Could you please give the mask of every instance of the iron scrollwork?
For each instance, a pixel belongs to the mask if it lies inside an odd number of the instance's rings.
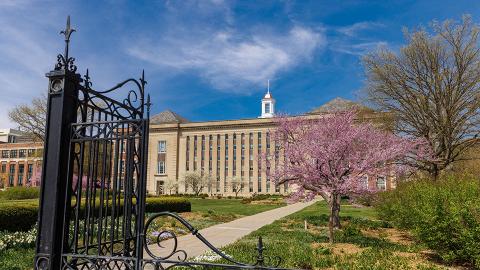
[[[163,269],[164,270],[182,266],[194,269],[198,266],[208,268],[217,267],[227,269],[278,269],[282,261],[280,257],[268,257],[263,254],[265,249],[262,238],[260,236],[256,249],[258,254],[254,256],[255,263],[251,264],[240,262],[229,256],[217,248],[201,235],[197,229],[193,227],[190,223],[180,216],[171,212],[161,212],[150,217],[146,222],[143,237],[145,251],[152,259],[143,259],[143,269]],[[164,217],[171,217],[180,222],[188,231],[209,248],[212,252],[228,262],[230,264],[198,262],[192,261],[188,261],[188,255],[186,251],[180,248],[178,238],[175,232],[171,230],[161,230],[156,236],[154,243],[150,242],[148,231],[154,220]],[[165,255],[158,255],[151,249],[154,245],[162,249],[168,248],[161,243],[168,240],[173,241],[170,248]]]

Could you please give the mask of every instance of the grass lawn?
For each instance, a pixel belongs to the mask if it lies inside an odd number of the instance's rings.
[[[197,229],[203,229],[214,225],[231,221],[244,216],[252,215],[286,205],[285,203],[277,204],[242,204],[240,199],[199,199],[193,198],[188,200],[191,202],[192,212],[179,213],[184,218],[193,226]],[[153,233],[167,229],[176,232],[177,235],[182,235],[188,233],[183,225],[172,218],[157,218],[149,228],[148,234],[152,234],[152,241],[154,238]],[[147,214],[148,217],[151,214]]]
[[[227,222],[243,216],[251,215],[283,206],[278,204],[269,204],[265,205],[261,204],[242,204],[240,199],[196,199],[192,198],[188,200],[192,203],[192,212],[179,214],[189,221],[195,228],[200,229],[220,223]],[[32,269],[34,254],[34,247],[29,248],[18,248],[10,249],[0,252],[0,270],[17,270]],[[155,229],[159,230],[172,227],[183,228],[180,224],[170,221],[158,221]],[[39,199],[33,199],[29,200],[21,200],[27,203],[30,202],[37,202]],[[0,208],[3,203],[8,203],[12,201],[0,201]]]
[[[243,216],[251,215],[265,211],[273,209],[287,204],[278,205],[270,204],[242,204],[240,199],[189,199],[192,205],[192,212],[214,212],[218,214],[233,214]]]
[[[256,231],[234,243],[222,249],[239,261],[250,262],[256,253],[255,248],[259,237],[261,235],[267,250],[263,253],[267,256],[274,255],[280,256],[284,260],[280,267],[308,269],[397,269],[446,269],[446,266],[436,262],[434,255],[423,247],[412,240],[407,233],[391,228],[384,222],[375,219],[375,211],[370,208],[358,208],[348,205],[342,205],[341,213],[343,229],[336,232],[337,243],[333,245],[328,244],[327,232],[328,208],[324,202],[320,202],[301,211],[279,220]],[[308,221],[308,230],[304,229],[304,220]]]

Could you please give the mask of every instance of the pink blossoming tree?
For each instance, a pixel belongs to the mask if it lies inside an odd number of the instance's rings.
[[[393,165],[395,161],[406,158],[414,149],[418,148],[418,142],[396,136],[391,133],[379,129],[368,123],[354,123],[356,113],[352,112],[338,112],[319,119],[314,119],[306,117],[278,117],[278,126],[273,134],[276,144],[283,153],[284,160],[271,174],[277,185],[288,182],[294,191],[291,196],[291,200],[312,199],[319,194],[330,206],[329,231],[330,242],[334,242],[334,228],[340,228],[340,202],[341,196],[375,191],[365,184],[365,175],[391,175],[403,167]],[[271,162],[273,157],[267,157],[265,162]]]

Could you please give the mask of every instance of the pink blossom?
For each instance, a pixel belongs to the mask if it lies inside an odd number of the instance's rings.
[[[365,175],[393,175],[405,169],[405,166],[398,166],[397,161],[408,159],[408,155],[421,146],[419,141],[400,137],[375,127],[369,123],[355,123],[356,112],[340,112],[316,118],[306,116],[296,117],[277,117],[278,126],[273,135],[276,142],[284,152],[284,162],[271,174],[277,184],[287,182],[294,185],[296,189],[291,196],[291,200],[311,199],[316,195],[320,195],[326,199],[332,194],[343,195],[355,194],[375,191],[368,187],[362,180]],[[273,158],[267,157],[267,161]]]

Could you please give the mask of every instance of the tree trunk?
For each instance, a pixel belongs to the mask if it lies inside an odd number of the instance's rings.
[[[339,212],[340,214],[340,204],[341,196],[337,194],[332,194],[330,197],[329,203],[330,207],[329,228],[329,239],[330,243],[334,243],[334,233],[335,229],[339,229],[341,228],[340,219]]]
[[[437,165],[435,164],[431,167],[433,168],[429,171],[430,177],[433,182],[437,182],[440,172],[440,171]]]

